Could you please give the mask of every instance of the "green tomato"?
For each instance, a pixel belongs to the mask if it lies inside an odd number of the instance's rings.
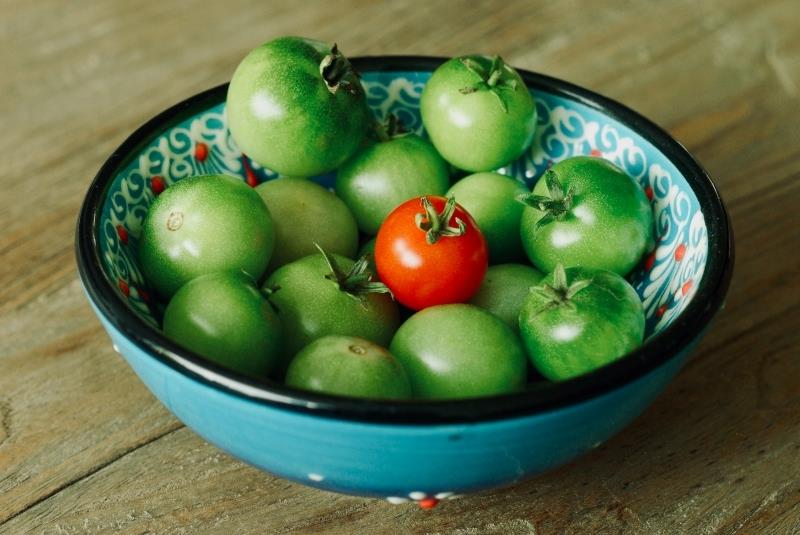
[[[531,288],[539,284],[544,275],[531,266],[519,264],[503,264],[490,266],[477,293],[471,298],[470,303],[485,309],[494,314],[512,328],[515,333],[519,333],[519,314],[530,292]]]
[[[587,373],[620,358],[639,346],[643,341],[645,325],[643,306],[636,292],[624,278],[614,272],[582,268],[564,268],[559,265],[555,271],[544,278],[541,285],[531,292],[522,309],[519,320],[522,339],[532,364],[545,377],[553,381],[560,381]]]
[[[523,246],[531,262],[545,272],[552,271],[557,264],[609,270],[625,276],[653,244],[654,219],[652,209],[642,188],[626,173],[611,163],[600,158],[579,156],[570,158],[558,163],[545,173],[535,186],[523,213],[520,229]]]
[[[449,172],[446,164],[430,142],[414,134],[404,134],[370,144],[343,165],[337,173],[335,188],[337,194],[353,212],[361,231],[369,235],[375,235],[386,216],[396,207],[408,199],[425,195],[443,195],[449,185]]]
[[[474,172],[496,169],[518,158],[532,143],[536,125],[536,112],[532,96],[518,73],[512,68],[504,64],[499,57],[491,58],[479,54],[450,59],[436,69],[424,87],[420,103],[423,123],[435,147],[444,158],[458,168]]]
[[[377,399],[398,399],[411,397],[411,388],[405,371],[393,355],[383,347],[361,338],[346,336],[325,336],[316,340],[304,348],[292,359],[287,372],[285,381],[287,385],[307,390],[347,396]]]
[[[335,254],[324,255],[317,253],[284,265],[269,276],[263,286],[271,292],[270,302],[276,307],[283,326],[285,354],[289,358],[317,338],[328,335],[354,336],[366,339],[383,346],[387,346],[399,324],[399,310],[388,293],[368,293],[363,278],[366,263],[357,262]],[[332,269],[328,259],[334,264]]]
[[[284,175],[308,177],[332,171],[353,154],[367,130],[371,116],[366,104],[365,94],[357,75],[348,62],[334,47],[319,41],[297,37],[282,37],[268,42],[251,51],[241,62],[234,73],[227,92],[226,110],[228,125],[235,142],[246,154],[263,166]]]
[[[243,270],[256,280],[264,273],[274,248],[274,228],[269,211],[258,195],[241,180],[225,175],[206,175],[187,178],[177,182],[162,192],[151,205],[143,223],[139,254],[140,265],[146,280],[162,296],[169,298],[184,284],[198,276],[219,271]]]
[[[281,344],[281,331],[280,320],[268,302],[256,288],[253,279],[241,272],[218,272],[201,276],[182,286],[169,302],[164,313],[163,326],[164,334],[176,343],[221,365],[250,376],[263,377],[272,371],[278,361]]]
[[[457,202],[472,215],[486,239],[489,250],[490,263],[497,264],[521,260],[524,256],[519,229],[524,206],[516,200],[516,196],[523,195],[528,191],[523,184],[512,178],[492,172],[483,172],[470,175],[455,183],[448,192],[448,196],[454,196]]]
[[[284,177],[264,182],[255,188],[269,209],[275,228],[275,249],[267,271],[270,272],[285,264],[316,252],[315,242],[326,251],[348,257],[353,257],[358,247],[358,231],[355,220],[345,204],[331,192],[318,184],[307,179]]]
[[[390,350],[407,371],[415,397],[434,399],[463,398],[494,395],[519,391],[525,385],[527,364],[523,349],[518,338],[506,324],[491,313],[472,305],[464,304],[449,304],[428,307],[411,316],[399,329],[391,342]]]

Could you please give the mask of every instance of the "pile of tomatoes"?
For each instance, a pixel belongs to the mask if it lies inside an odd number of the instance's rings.
[[[237,178],[214,174],[178,181],[158,196],[145,217],[139,252],[144,277],[167,304],[162,321],[167,338],[221,365],[254,377],[271,377],[298,388],[357,397],[441,399],[495,395],[523,390],[531,367],[547,379],[557,381],[575,377],[619,358],[642,343],[645,316],[637,294],[624,278],[653,245],[653,215],[648,201],[638,184],[617,167],[599,158],[573,157],[550,167],[531,191],[512,178],[491,171],[519,157],[532,143],[537,120],[533,97],[516,71],[499,58],[476,55],[450,59],[435,71],[421,93],[421,112],[427,138],[405,131],[393,116],[378,125],[373,119],[357,74],[336,46],[298,37],[283,37],[266,43],[247,54],[232,77],[225,106],[232,138],[249,157],[282,176],[252,188]],[[334,193],[307,178],[336,171]]]

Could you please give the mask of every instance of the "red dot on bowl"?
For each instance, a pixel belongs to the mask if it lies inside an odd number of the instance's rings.
[[[151,189],[155,195],[159,195],[166,187],[165,181],[161,175],[156,175],[151,178],[150,185]]]
[[[119,279],[118,282],[118,286],[120,290],[125,296],[129,296],[130,294],[130,290],[129,286],[125,280]]]
[[[198,142],[195,146],[194,156],[197,160],[202,162],[206,160],[208,156],[208,146],[202,142]]]
[[[242,155],[242,161],[245,171],[245,175],[246,183],[250,186],[255,188],[258,184],[258,180],[246,156]]]
[[[116,229],[119,239],[122,244],[127,244],[128,242],[128,233],[127,229],[123,226],[121,225],[117,225]]]
[[[653,267],[655,263],[656,258],[656,254],[654,250],[653,252],[648,255],[645,261],[645,269],[646,271],[650,271]]]
[[[656,312],[656,317],[660,318],[665,314],[669,307],[665,304],[659,307]]]
[[[600,150],[596,149],[592,149],[590,152],[590,155],[594,157],[600,157],[602,154]]]
[[[149,302],[150,300],[150,295],[148,291],[142,288],[137,288],[137,292],[140,299],[145,302]]]
[[[439,503],[438,499],[431,497],[429,498],[425,498],[419,501],[418,504],[421,509],[431,509],[435,507]]]
[[[684,258],[686,250],[686,246],[682,242],[676,249],[674,254],[675,260],[679,262]]]
[[[646,186],[644,191],[648,199],[652,201],[654,197],[654,192],[651,186]]]
[[[681,289],[682,293],[682,295],[684,295],[688,294],[691,289],[693,285],[693,281],[690,279],[684,283]]]

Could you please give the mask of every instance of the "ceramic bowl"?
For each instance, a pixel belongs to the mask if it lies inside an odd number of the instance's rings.
[[[724,301],[733,266],[733,241],[727,214],[711,179],[690,154],[659,127],[623,105],[572,84],[536,73],[519,71],[537,101],[538,127],[533,146],[517,161],[499,170],[531,186],[551,163],[575,155],[596,155],[613,161],[639,181],[653,204],[657,228],[658,245],[629,277],[641,297],[646,311],[647,340],[639,349],[616,362],[587,375],[561,383],[536,382],[519,394],[444,402],[377,402],[306,393],[269,381],[248,378],[214,364],[164,338],[157,325],[163,305],[154,300],[141,273],[136,252],[142,221],[152,200],[166,187],[182,178],[205,173],[227,173],[255,185],[276,175],[242,156],[226,128],[225,109],[226,84],[198,94],[164,111],[135,131],[105,162],[88,190],[79,218],[76,245],[80,276],[86,295],[117,349],[152,392],[176,416],[210,443],[249,463],[284,478],[332,491],[386,498],[393,502],[415,500],[427,507],[446,497],[508,484],[565,463],[606,441],[643,411],[676,374]],[[392,111],[407,125],[422,133],[418,106],[423,85],[443,58],[371,57],[352,60],[362,77],[371,107],[379,119]],[[318,177],[319,181],[330,186],[333,176]]]

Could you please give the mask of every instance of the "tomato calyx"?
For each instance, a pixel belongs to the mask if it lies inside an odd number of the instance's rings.
[[[551,309],[562,307],[566,307],[575,310],[575,305],[572,299],[576,294],[593,283],[592,278],[573,281],[571,285],[568,283],[565,269],[562,264],[558,264],[555,268],[553,274],[553,281],[552,285],[544,282],[538,286],[532,287],[530,291],[542,297],[546,300],[544,304],[540,306],[536,313],[537,315]]]
[[[358,301],[366,308],[366,296],[371,293],[388,293],[393,299],[394,297],[390,289],[383,282],[373,280],[373,275],[369,267],[367,255],[360,257],[348,271],[343,270],[334,257],[325,252],[319,245],[315,244],[331,271],[323,277],[335,283],[339,289]]]
[[[459,90],[462,94],[468,94],[482,90],[488,90],[497,97],[499,103],[504,112],[508,113],[508,106],[505,100],[501,94],[501,90],[516,90],[517,86],[517,80],[504,75],[507,68],[504,62],[500,56],[493,56],[492,63],[488,70],[473,59],[468,57],[460,58],[461,63],[471,72],[480,77],[480,81],[474,85],[464,87]]]
[[[409,135],[411,133],[394,113],[389,113],[383,122],[375,122],[374,125],[373,132],[376,139],[381,142],[386,142],[391,140]]]
[[[435,244],[441,237],[457,237],[466,234],[466,224],[458,217],[454,218],[456,226],[450,226],[450,220],[455,209],[455,197],[449,196],[444,208],[440,214],[426,196],[420,199],[425,213],[417,213],[415,216],[415,226],[426,233],[426,242],[431,245]]]
[[[550,197],[538,195],[531,193],[523,194],[516,197],[516,201],[544,212],[544,216],[537,221],[535,226],[536,230],[545,225],[553,221],[562,220],[571,209],[574,201],[574,191],[571,186],[566,190],[559,180],[556,172],[549,168],[543,175]]]
[[[332,94],[336,94],[340,87],[346,90],[352,94],[358,94],[360,90],[360,84],[354,83],[347,79],[351,74],[357,79],[358,75],[347,58],[340,53],[338,49],[338,45],[334,43],[329,54],[324,57],[320,63],[319,69],[322,77],[325,82],[328,89]]]

